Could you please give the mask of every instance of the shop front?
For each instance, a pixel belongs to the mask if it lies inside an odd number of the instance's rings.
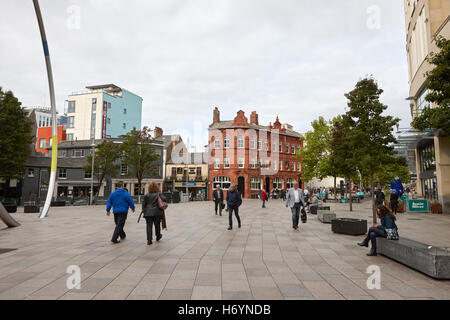
[[[175,182],[174,184],[175,190],[181,191],[179,192],[183,194],[189,193],[190,200],[205,200],[206,198],[207,183],[205,182],[197,182],[195,181],[189,182],[183,181],[185,182]]]

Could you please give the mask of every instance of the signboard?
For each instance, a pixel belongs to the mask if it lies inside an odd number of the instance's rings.
[[[104,139],[106,138],[106,134],[107,116],[107,107],[108,105],[106,101],[104,101],[103,104],[103,111],[102,128],[102,139]]]
[[[175,187],[206,187],[206,183],[204,182],[176,182],[175,185]]]
[[[415,199],[413,200],[408,200],[408,212],[429,212],[429,209],[428,200],[420,199]]]

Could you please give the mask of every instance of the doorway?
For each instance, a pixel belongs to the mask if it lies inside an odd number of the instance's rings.
[[[269,195],[270,191],[270,177],[266,177],[265,182],[265,189],[266,193],[268,193]]]
[[[241,176],[241,177],[238,178],[238,191],[241,195],[241,197],[245,197],[245,178]]]

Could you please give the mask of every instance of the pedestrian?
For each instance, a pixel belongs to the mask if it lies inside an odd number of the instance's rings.
[[[298,230],[298,228],[300,212],[301,207],[305,207],[305,203],[304,199],[303,192],[299,187],[298,189],[298,182],[294,181],[293,186],[293,188],[289,189],[287,193],[286,203],[285,204],[287,209],[288,205],[291,209],[292,215],[293,228],[294,230]]]
[[[392,190],[392,192],[390,196],[390,203],[392,212],[395,214],[397,213],[399,202],[399,197],[396,191],[394,190]]]
[[[116,226],[112,236],[111,242],[116,244],[120,243],[119,236],[122,241],[126,238],[126,233],[124,232],[124,228],[128,213],[130,207],[134,213],[135,211],[135,206],[130,194],[124,189],[124,183],[121,181],[117,183],[117,189],[108,197],[106,212],[107,210],[107,216],[110,216],[111,206],[113,209],[114,219]]]
[[[228,192],[227,193],[227,204],[229,215],[229,226],[228,230],[232,230],[232,216],[234,211],[236,218],[238,222],[238,227],[241,228],[241,222],[239,214],[239,208],[242,204],[242,200],[241,196],[234,185],[231,185]]]
[[[265,208],[265,203],[267,199],[267,194],[262,188],[261,190],[261,194],[262,208]]]
[[[381,205],[377,207],[377,216],[382,221],[380,225],[373,224],[375,225],[369,229],[366,237],[362,242],[357,244],[360,246],[368,247],[369,241],[370,239],[371,243],[371,251],[366,255],[371,256],[377,256],[376,245],[376,237],[382,237],[386,238],[387,236],[386,229],[394,229],[397,234],[398,227],[395,222],[396,218],[386,206]]]
[[[286,199],[286,191],[287,190],[283,189],[282,188],[280,196],[283,201],[287,200]]]
[[[161,232],[161,221],[164,215],[164,211],[159,207],[158,202],[158,198],[167,203],[167,201],[163,194],[160,193],[158,185],[154,182],[150,182],[148,189],[148,193],[144,197],[143,203],[142,205],[143,215],[146,220],[147,244],[150,245],[152,244],[153,236],[152,237],[153,225],[155,226],[156,241],[160,241],[162,237]]]
[[[218,185],[217,183],[216,188],[213,193],[213,199],[215,203],[215,215],[217,215],[219,210],[220,217],[221,216],[222,216],[223,203],[224,199],[223,194],[223,190],[221,189],[219,183]]]
[[[385,196],[381,189],[378,189],[375,193],[375,199],[376,205],[377,207],[383,204],[385,199]]]

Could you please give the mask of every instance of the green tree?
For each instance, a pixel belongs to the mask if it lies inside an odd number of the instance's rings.
[[[24,165],[31,153],[29,146],[32,142],[33,137],[32,132],[32,124],[28,117],[26,112],[21,108],[21,104],[11,91],[3,92],[0,86],[0,176],[6,180],[13,179],[22,179],[26,167]]]
[[[118,171],[120,166],[117,161],[121,158],[121,150],[120,145],[116,144],[112,141],[103,141],[97,148],[95,152],[94,165],[94,174],[97,178],[99,182],[99,186],[101,186],[105,177],[109,176],[111,177],[115,175]],[[87,172],[92,172],[92,155],[89,155],[87,159],[87,165],[83,168]],[[98,188],[95,196],[97,196],[100,190]]]
[[[373,219],[375,224],[377,220],[374,195],[374,190],[375,174],[391,162],[395,153],[393,145],[396,141],[393,135],[393,128],[400,120],[391,116],[384,116],[383,112],[387,109],[386,105],[380,102],[380,96],[384,91],[378,87],[377,82],[372,78],[364,78],[356,84],[355,89],[345,95],[348,100],[348,110],[344,117],[350,128],[347,138],[354,154],[354,159],[359,169],[365,172],[369,178],[372,197]]]
[[[145,127],[141,130],[137,130],[135,128],[127,134],[125,140],[121,146],[123,163],[127,165],[130,171],[136,178],[138,182],[138,189],[140,194],[143,178],[149,176],[158,174],[158,165],[156,161],[159,159],[159,155],[155,153],[155,149],[152,143],[153,140],[150,133],[149,127]]]
[[[382,168],[377,172],[375,173],[374,177],[374,181],[380,186],[389,185],[391,181],[395,180],[396,178],[400,178],[403,182],[410,181],[410,172],[408,168],[408,164],[406,158],[402,157],[398,158],[392,157],[391,161]]]
[[[423,107],[422,113],[413,119],[412,126],[418,130],[434,129],[441,130],[442,136],[450,136],[450,41],[442,37],[439,37],[435,39],[437,46],[440,50],[438,53],[431,53],[427,60],[435,68],[425,74],[427,78],[425,83],[426,87],[431,92],[424,98],[429,102],[435,105]]]

